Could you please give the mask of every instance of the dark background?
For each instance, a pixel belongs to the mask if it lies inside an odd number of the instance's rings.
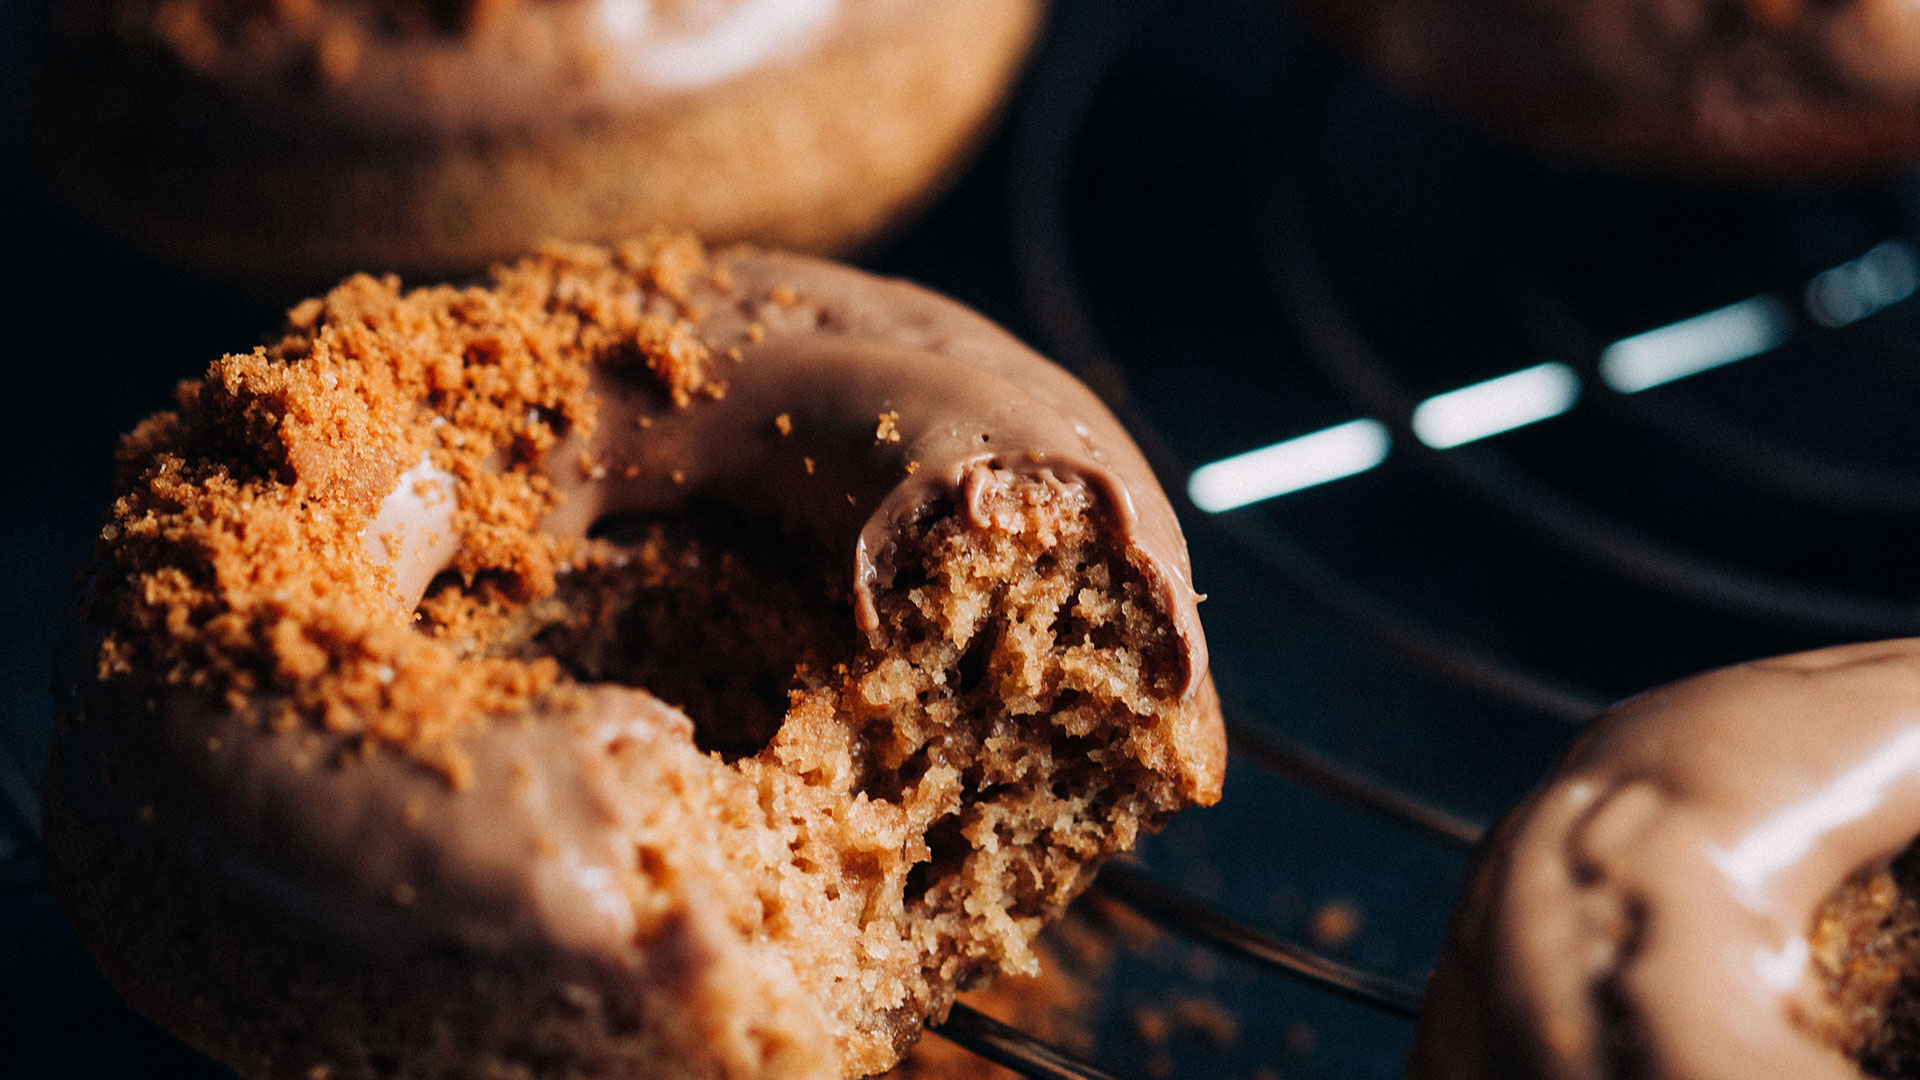
[[[1811,275],[1916,229],[1910,177],[1851,190],[1719,191],[1645,183],[1527,155],[1377,84],[1259,0],[1057,3],[1054,26],[1000,131],[945,197],[861,263],[952,292],[1089,376],[1153,446],[1176,498],[1191,465],[1368,414],[1397,425],[1394,455],[1371,473],[1223,516],[1188,515],[1218,683],[1237,717],[1472,818],[1488,820],[1536,779],[1590,707],[1690,671],[1775,651],[1920,631],[1920,469],[1911,420],[1920,391],[1911,303],[1837,331],[1808,323],[1799,296]],[[0,361],[10,375],[0,560],[0,738],[36,777],[51,724],[47,665],[67,589],[104,512],[114,439],[222,352],[248,348],[274,329],[293,296],[262,302],[135,254],[70,217],[35,182],[19,151],[16,103],[29,22],[17,4],[1,7]],[[1151,873],[1281,935],[1311,941],[1314,913],[1333,900],[1359,910],[1359,933],[1329,948],[1352,963],[1414,979],[1427,969],[1465,860],[1445,846],[1236,763],[1222,807],[1185,816],[1145,851]],[[1107,995],[1096,1059],[1128,1075],[1396,1077],[1412,1026],[1166,939],[1127,959]],[[1,801],[0,928],[0,1077],[220,1075],[123,1008],[97,978],[39,884],[29,829]],[[1605,342],[1760,293],[1795,309],[1793,340],[1775,352],[1630,399],[1604,391],[1590,376]],[[1572,414],[1459,450],[1426,452],[1408,438],[1403,407],[1414,399],[1551,358],[1576,366],[1587,392]],[[1140,1012],[1197,999],[1223,1004],[1238,1026],[1224,1046],[1186,1032],[1162,1048],[1138,1037]]]

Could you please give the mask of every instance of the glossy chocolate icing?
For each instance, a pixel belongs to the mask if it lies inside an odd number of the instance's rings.
[[[1487,4],[1448,0],[1291,0],[1318,22],[1363,51],[1395,81],[1472,109],[1501,127],[1547,143],[1558,150],[1667,172],[1791,177],[1846,172],[1898,162],[1920,150],[1920,11],[1905,0],[1729,0],[1497,0]]]
[[[678,868],[671,898],[634,861],[635,844],[652,830],[675,837],[676,850],[721,825],[654,779],[651,754],[718,793],[748,782],[719,759],[696,750],[687,718],[640,688],[568,684],[517,718],[477,718],[458,738],[471,768],[465,790],[391,751],[357,751],[349,736],[268,722],[272,702],[240,711],[134,677],[102,681],[76,675],[53,784],[76,814],[108,832],[149,830],[247,907],[343,946],[390,958],[442,942],[488,953],[545,954],[555,963],[666,980],[696,976],[646,971],[664,936],[680,942],[667,952],[714,958],[697,977],[747,987],[771,1009],[816,1010],[798,989],[807,978],[763,939],[742,945],[736,928],[761,916],[702,903],[696,884],[728,873],[714,842],[711,866]],[[925,511],[958,513],[983,525],[991,490],[1021,477],[1085,486],[1164,611],[1191,706],[1166,724],[1181,788],[1198,801],[1217,799],[1223,753],[1185,547],[1172,509],[1124,429],[1084,386],[979,315],[929,291],[814,259],[740,250],[714,257],[714,279],[728,282],[721,303],[703,297],[702,331],[710,341],[743,340],[737,356],[712,358],[713,393],[676,406],[649,375],[604,366],[593,371],[594,411],[543,455],[545,476],[560,497],[541,530],[578,539],[604,514],[670,510],[705,497],[773,518],[842,561],[858,625],[874,627],[873,594],[891,582],[899,530]],[[396,619],[407,619],[428,584],[460,551],[460,483],[428,454],[390,481],[360,540],[370,568],[391,567]]]
[[[1825,991],[1809,964],[1808,928],[1816,907],[1856,870],[1889,860],[1920,835],[1920,639],[1825,649],[1716,671],[1633,698],[1605,715],[1564,760],[1548,784],[1505,818],[1481,851],[1429,991],[1411,1074],[1421,1080],[1620,1080],[1627,1078],[1859,1080],[1860,1070],[1805,1025]]]

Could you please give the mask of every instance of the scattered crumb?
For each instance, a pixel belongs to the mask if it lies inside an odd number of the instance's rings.
[[[790,413],[782,413],[774,418],[774,424],[779,433],[784,437],[790,435],[793,429]]]
[[[1162,1047],[1183,1036],[1196,1036],[1216,1047],[1228,1046],[1237,1038],[1239,1025],[1237,1019],[1213,998],[1188,996],[1175,998],[1164,1007],[1144,1006],[1136,1007],[1130,1016],[1134,1033],[1148,1047]]]
[[[916,460],[909,460],[905,466],[905,472],[909,475],[916,474],[921,464]]]
[[[875,433],[875,442],[880,443],[899,443],[902,437],[897,426],[898,414],[895,410],[878,414],[878,422]]]
[[[1314,913],[1309,923],[1309,934],[1314,943],[1322,948],[1335,949],[1350,943],[1358,934],[1363,924],[1363,915],[1358,905],[1344,898],[1336,898],[1323,903]]]
[[[1135,1035],[1143,1042],[1151,1046],[1157,1046],[1169,1041],[1172,1032],[1171,1021],[1167,1013],[1160,1009],[1147,1006],[1141,1006],[1134,1009],[1131,1015],[1131,1021]]]
[[[1295,1022],[1286,1026],[1284,1034],[1284,1043],[1288,1052],[1297,1057],[1305,1057],[1313,1052],[1317,1044],[1317,1034],[1311,1026],[1304,1022]]]
[[[1181,1029],[1195,1033],[1215,1047],[1225,1047],[1234,1042],[1238,1035],[1239,1025],[1237,1018],[1215,999],[1203,997],[1185,997],[1176,1000],[1172,1008],[1175,1020]]]
[[[314,48],[315,66],[324,81],[331,86],[344,86],[352,82],[359,69],[362,58],[362,42],[359,34],[337,26],[322,34]]]
[[[807,474],[812,475],[815,471],[815,461],[810,457],[803,457],[803,464]]]
[[[798,303],[798,296],[794,289],[787,285],[780,285],[774,287],[770,292],[770,299],[775,303],[783,307],[791,307]]]

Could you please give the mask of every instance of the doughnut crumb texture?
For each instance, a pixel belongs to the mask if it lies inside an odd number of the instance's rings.
[[[1889,1080],[1920,1074],[1920,849],[1910,847],[1887,866],[1856,873],[1818,908],[1809,934],[1815,970],[1827,994],[1826,1008],[1811,1018],[1815,1029],[1856,1062],[1867,1076]]]
[[[293,309],[280,340],[221,360],[124,442],[118,498],[97,550],[46,797],[55,884],[103,969],[140,1009],[249,1077],[867,1076],[891,1068],[960,991],[1003,973],[1036,974],[1035,937],[1115,854],[1179,809],[1218,798],[1223,742],[1173,515],[1125,435],[1085,389],[971,312],[925,291],[816,261],[659,236],[613,248],[564,246],[495,270],[488,285],[403,290],[394,278],[357,277]],[[969,395],[1016,405],[993,420]]]

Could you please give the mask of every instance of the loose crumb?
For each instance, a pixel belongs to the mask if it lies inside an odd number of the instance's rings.
[[[1287,1025],[1284,1032],[1284,1043],[1289,1053],[1297,1057],[1303,1057],[1311,1055],[1317,1045],[1317,1035],[1314,1028],[1305,1022],[1295,1022]]]
[[[1309,933],[1314,943],[1324,948],[1339,948],[1351,942],[1358,934],[1363,924],[1363,916],[1359,906],[1347,899],[1337,898],[1322,904],[1314,913],[1309,923]]]
[[[779,433],[784,437],[790,435],[793,429],[790,413],[781,413],[775,417],[774,424]]]

